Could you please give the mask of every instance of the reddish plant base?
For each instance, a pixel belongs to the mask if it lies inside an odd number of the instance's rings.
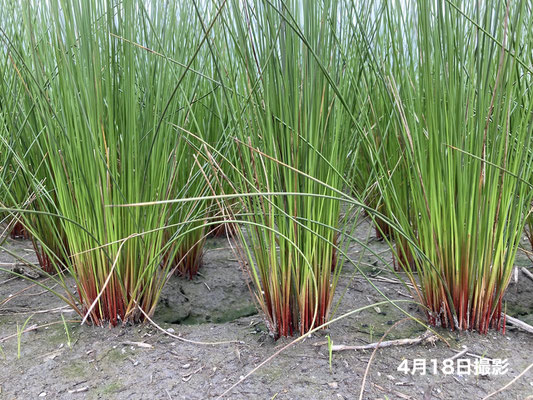
[[[404,269],[414,270],[416,267],[415,259],[405,239],[401,238],[396,242],[396,252],[393,253],[393,266],[395,271],[400,271]]]
[[[504,291],[498,295],[498,288],[490,292],[470,294],[469,279],[464,267],[464,275],[460,277],[461,285],[448,288],[451,296],[447,296],[445,288],[439,280],[437,289],[424,293],[424,299],[419,299],[427,306],[425,310],[428,322],[432,326],[441,327],[453,330],[464,330],[475,331],[481,334],[487,334],[490,328],[505,333],[505,317],[502,313],[502,302]],[[416,260],[409,248],[404,238],[398,238],[396,245],[396,251],[393,257],[394,271],[407,270],[412,271],[416,269]],[[472,299],[477,299],[477,305],[473,305]],[[449,282],[448,278],[444,276],[444,281]]]
[[[268,314],[271,320],[277,321],[277,326],[269,326],[269,330],[273,332],[275,341],[281,337],[286,337],[293,336],[298,330],[301,336],[318,326],[327,322],[330,308],[329,299],[329,289],[325,289],[319,296],[319,301],[316,318],[313,324],[313,318],[315,310],[315,297],[310,292],[305,298],[305,303],[300,305],[294,300],[285,305],[277,304],[276,310],[272,309],[270,301],[268,304],[269,306]]]
[[[385,239],[390,239],[392,236],[392,229],[391,229],[389,224],[382,220],[378,218],[376,218],[374,222],[375,224],[375,232],[377,240],[381,241]]]
[[[451,310],[448,303],[443,301],[439,312],[426,312],[429,324],[433,326],[439,326],[453,330],[464,330],[475,331],[481,334],[487,334],[490,328],[505,334],[505,315],[502,314],[502,302],[503,294],[498,297],[496,308],[492,312],[494,295],[489,298],[489,302],[485,304],[483,308],[477,310],[473,309],[468,310],[468,296],[465,292],[460,298],[454,298],[454,302],[457,318],[453,317]],[[430,309],[435,310],[435,305],[430,305]]]
[[[145,321],[145,317],[142,310],[149,315],[153,313],[156,304],[153,303],[153,298],[150,294],[139,297],[139,293],[146,289],[148,293],[153,293],[154,286],[146,288],[141,285],[134,290],[127,285],[129,280],[126,276],[124,286],[120,282],[115,271],[101,293],[103,282],[99,281],[97,285],[91,267],[87,268],[87,261],[80,259],[74,261],[77,266],[78,283],[77,288],[80,305],[80,316],[85,317],[89,308],[97,298],[99,303],[92,309],[87,319],[87,323],[99,326],[116,326],[119,324],[133,324]],[[133,292],[137,293],[135,298],[131,297]]]
[[[272,309],[272,304],[268,301],[268,308],[269,306],[268,315],[272,318],[275,316],[277,322],[277,326],[269,326],[269,331],[274,334],[274,339],[277,340],[281,337],[285,337],[292,336],[297,329],[298,323],[296,316],[298,311],[293,311],[293,309],[297,308],[297,304],[288,304],[282,305],[278,303],[276,306],[276,310]]]
[[[185,277],[191,280],[196,276],[201,266],[202,262],[202,256],[191,252],[184,256],[178,256],[175,258],[176,262],[175,264],[176,270],[176,274],[180,276]]]
[[[13,227],[10,233],[10,237],[13,239],[21,239],[26,240],[30,239],[30,235],[22,223],[17,221]]]
[[[234,237],[237,231],[236,228],[233,223],[221,223],[213,228],[209,233],[208,237],[212,237],[216,238],[225,237],[230,238]]]
[[[202,264],[203,255],[202,251],[203,243],[197,245],[182,252],[178,251],[172,260],[168,261],[169,254],[165,255],[163,262],[163,266],[170,262],[170,266],[175,275],[187,278],[191,280],[196,276]]]
[[[39,264],[42,270],[46,273],[50,275],[56,274],[56,269],[52,263],[51,259],[41,246],[37,242],[37,241],[32,238],[32,242],[34,250],[37,256]]]
[[[312,303],[309,300],[300,324],[300,334],[303,335],[311,330],[316,327],[322,325],[327,322],[329,313],[329,286],[319,294],[319,301],[316,319],[313,324],[314,304],[315,298],[311,299]]]
[[[103,326],[106,321],[112,326],[117,326],[120,321],[127,322],[126,309],[119,285],[116,280],[112,279],[102,294],[99,300],[100,304],[93,308],[90,314],[88,321],[97,326]],[[78,293],[81,304],[92,304],[98,295],[98,290],[95,285],[94,278],[90,276],[79,283],[83,285],[87,298],[85,302],[78,286]],[[83,310],[84,315],[87,311],[87,305]],[[131,322],[139,322],[135,320]]]
[[[322,282],[318,297],[318,306],[317,299],[313,290],[311,290],[312,285],[310,282],[302,304],[293,296],[283,302],[274,293],[264,290],[266,309],[262,309],[269,318],[268,328],[273,335],[275,340],[281,337],[286,337],[293,336],[297,331],[301,335],[305,334],[316,327],[323,325],[328,321],[331,304],[331,287],[328,282]],[[337,261],[337,250],[334,246],[332,253],[332,258],[331,271],[335,269]],[[334,239],[334,243],[337,243],[338,234]],[[316,317],[314,321],[315,307],[317,308],[316,313]]]

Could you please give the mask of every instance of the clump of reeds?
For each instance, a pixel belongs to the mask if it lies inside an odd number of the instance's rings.
[[[402,147],[402,160],[396,171],[406,179],[409,190],[406,204],[398,195],[388,176],[383,173],[380,185],[385,201],[392,212],[391,217],[403,228],[402,237],[407,249],[402,267],[415,286],[415,293],[424,304],[429,323],[455,329],[468,329],[486,333],[489,328],[504,329],[503,311],[503,297],[509,281],[526,214],[530,204],[532,193],[528,186],[532,174],[531,95],[528,89],[531,79],[531,70],[520,60],[530,49],[530,40],[526,40],[527,29],[524,24],[530,13],[523,2],[495,2],[455,4],[447,1],[428,2],[420,1],[407,7],[388,8],[382,33],[390,35],[391,53],[389,61],[379,68],[384,90],[394,108],[398,141]],[[405,44],[404,50],[394,50],[399,43]]]
[[[29,8],[16,2],[2,2],[0,17],[2,28],[0,35],[0,42],[5,50],[2,60],[3,73],[0,85],[3,100],[0,119],[2,126],[2,176],[0,180],[1,201],[0,207],[12,210],[8,213],[13,217],[15,223],[11,233],[12,237],[31,239],[40,265],[43,271],[49,274],[53,274],[64,268],[64,261],[68,256],[68,246],[59,218],[49,216],[57,213],[56,203],[57,199],[53,183],[53,177],[46,148],[45,132],[47,127],[41,115],[38,111],[37,99],[45,90],[49,89],[48,82],[40,80],[49,75],[43,70],[35,74],[31,70],[37,67],[33,62],[34,55],[29,51],[39,39],[31,34],[39,31],[40,20],[32,15]],[[28,31],[28,24],[35,24],[35,31]]]
[[[18,221],[16,221],[11,229],[10,233],[10,237],[13,239],[23,239],[28,240],[30,237],[29,233],[22,223]]]
[[[159,205],[143,208],[116,207],[121,204],[158,201],[205,194],[205,180],[200,172],[205,159],[198,155],[200,150],[177,128],[196,126],[191,104],[200,74],[193,71],[193,62],[201,43],[197,35],[201,31],[194,11],[176,1],[148,7],[138,4],[99,0],[94,2],[76,1],[66,4],[60,1],[14,5],[14,13],[21,17],[20,32],[3,32],[3,40],[11,61],[8,68],[16,78],[20,96],[17,106],[29,122],[19,130],[45,156],[41,166],[44,180],[34,173],[39,167],[28,160],[22,163],[31,189],[37,200],[27,205],[33,211],[24,220],[37,235],[36,244],[43,262],[63,265],[75,278],[79,300],[77,310],[94,324],[134,322],[144,319],[140,308],[149,315],[154,311],[162,287],[172,264],[164,260],[169,247],[179,248],[192,242],[183,240],[192,230],[185,220],[175,221],[174,216],[194,219],[203,216],[202,204]],[[164,226],[181,224],[181,228],[166,232]],[[22,154],[20,147],[14,151]]]
[[[239,192],[253,194],[242,198],[244,227],[240,227],[239,236],[244,246],[244,254],[254,286],[254,295],[266,316],[271,333],[276,337],[303,334],[328,320],[337,282],[342,266],[342,258],[337,256],[336,246],[343,246],[338,234],[341,215],[337,191],[343,189],[349,138],[352,129],[339,96],[344,95],[337,86],[343,79],[342,63],[337,59],[341,53],[337,39],[342,40],[342,32],[337,29],[337,18],[344,11],[337,2],[311,2],[301,9],[295,0],[280,5],[259,1],[246,1],[234,6],[227,22],[231,29],[232,46],[238,48],[239,76],[235,87],[244,93],[244,100],[238,97],[234,107],[236,131],[236,164],[241,174],[235,178]],[[278,195],[261,195],[272,192]]]

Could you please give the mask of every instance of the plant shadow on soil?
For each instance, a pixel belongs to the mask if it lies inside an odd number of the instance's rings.
[[[173,277],[165,288],[153,319],[157,324],[186,339],[205,342],[232,341],[217,345],[200,345],[185,342],[169,337],[150,325],[127,326],[110,329],[79,325],[79,317],[68,309],[57,297],[28,281],[0,271],[0,399],[200,399],[215,398],[277,350],[289,343],[290,339],[273,340],[268,333],[261,314],[257,312],[247,285],[247,275],[240,267],[226,239],[208,239],[201,275],[191,281]],[[441,329],[436,330],[451,346],[441,343],[379,349],[372,361],[365,386],[364,399],[480,399],[503,386],[533,362],[533,336],[509,327],[505,336],[492,331],[484,336],[469,332],[451,332]],[[382,335],[405,316],[402,312],[387,303],[352,315],[315,334],[283,352],[235,388],[227,397],[233,399],[357,399],[372,351],[343,351],[334,353],[330,364],[326,335],[336,344],[360,345],[379,341]],[[485,376],[433,373],[429,367],[434,359],[439,364],[467,346],[469,353],[496,359],[508,359],[509,367],[506,374]],[[336,315],[384,300],[365,279],[346,263],[339,282],[336,298],[340,300]],[[377,287],[392,299],[408,300],[406,288],[395,280],[389,268],[354,242],[348,253]],[[517,283],[511,282],[506,297],[508,314],[533,324],[533,282],[521,274]],[[523,399],[533,394],[533,375],[531,371],[493,399]],[[426,329],[410,319],[394,327],[385,339],[414,338]],[[31,262],[37,262],[30,242],[9,240],[6,247]],[[402,360],[427,359],[427,373],[406,374],[397,370]],[[390,264],[391,258],[387,245],[371,238],[368,245]],[[365,238],[372,227],[364,220],[356,230],[356,237]],[[6,252],[0,249],[0,267],[5,268],[15,260]],[[423,315],[415,305],[403,303],[402,308],[424,321]],[[31,315],[27,327],[39,327],[17,337],[17,331]],[[531,261],[519,254],[517,266],[531,268]],[[461,356],[473,363],[474,356]],[[68,321],[65,327],[60,313]],[[70,278],[70,290],[75,290]]]

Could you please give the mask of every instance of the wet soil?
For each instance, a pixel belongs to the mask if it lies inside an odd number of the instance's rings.
[[[217,398],[263,361],[291,342],[288,338],[275,341],[268,333],[261,315],[256,311],[247,284],[247,277],[240,267],[226,239],[208,239],[201,275],[191,281],[173,277],[165,288],[153,320],[174,335],[197,342],[229,342],[222,344],[195,344],[167,336],[150,324],[112,328],[99,328],[79,325],[79,317],[55,296],[29,281],[0,271],[0,399],[204,399]],[[491,332],[484,336],[469,332],[451,332],[441,329],[435,331],[448,341],[378,349],[370,365],[362,399],[481,399],[510,382],[533,362],[533,335],[508,327],[506,334]],[[391,330],[385,340],[417,337],[426,331],[425,327],[405,317],[402,311],[389,304],[381,304],[355,313],[285,350],[225,395],[228,399],[358,399],[372,351],[339,351],[329,356],[327,335],[335,345],[361,345],[379,341],[384,333]],[[387,245],[376,240],[369,224],[363,221],[356,231],[357,238],[368,239],[369,247],[385,259],[380,260],[355,242],[348,251],[370,281],[368,281],[348,263],[344,266],[337,291],[336,316],[383,300],[374,285],[391,299],[402,300],[400,308],[423,320],[425,316],[409,300],[406,289],[390,271],[391,257]],[[459,357],[472,366],[477,356],[508,360],[507,373],[483,375],[448,373],[442,371],[444,360],[457,354],[466,345],[468,353]],[[513,279],[506,296],[508,313],[533,325],[533,282],[520,272],[516,283]],[[533,395],[533,368],[491,399],[525,399]],[[37,262],[29,241],[7,241],[5,247],[31,262]],[[396,370],[405,359],[411,368],[415,359],[425,359],[428,367],[413,374]],[[8,268],[15,260],[6,251],[0,250],[0,268]],[[520,253],[516,265],[533,271],[531,262]],[[17,335],[26,321],[30,331]],[[71,279],[68,287],[75,289]],[[48,284],[43,277],[39,283]]]

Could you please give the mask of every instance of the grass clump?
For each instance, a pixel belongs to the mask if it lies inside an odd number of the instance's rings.
[[[382,195],[401,229],[413,258],[411,263],[403,263],[403,268],[414,285],[416,294],[425,308],[429,323],[454,329],[475,330],[485,334],[490,327],[503,330],[502,304],[533,193],[527,184],[531,180],[532,162],[532,143],[531,96],[528,89],[532,75],[520,61],[526,51],[523,45],[525,20],[530,15],[523,1],[510,4],[500,2],[457,5],[449,1],[428,2],[420,1],[404,14],[402,8],[389,7],[387,22],[398,31],[383,29],[394,38],[389,43],[405,42],[405,51],[391,51],[391,59],[381,71],[389,100],[395,111],[397,142],[401,145],[403,161],[398,164],[397,173],[406,178],[409,190],[407,208],[387,175],[381,181]]]
[[[21,49],[9,48],[19,70],[19,82],[25,86],[23,115],[38,121],[28,126],[24,133],[38,144],[46,159],[43,169],[47,172],[46,186],[36,195],[40,202],[48,198],[50,206],[45,208],[48,227],[53,230],[58,223],[56,244],[63,246],[65,267],[75,279],[78,295],[78,312],[97,325],[142,321],[140,308],[150,315],[153,311],[177,250],[194,242],[184,240],[199,230],[189,225],[188,220],[201,221],[205,216],[202,203],[124,208],[116,205],[202,195],[206,184],[200,173],[201,165],[193,162],[198,150],[174,128],[195,124],[190,105],[198,78],[190,78],[185,64],[171,61],[189,54],[192,65],[196,45],[201,46],[191,22],[195,20],[189,9],[174,1],[163,7],[100,0],[95,2],[76,1],[72,2],[53,1],[48,4],[20,4],[25,41],[20,42]],[[30,226],[37,231],[37,220],[27,217]],[[179,28],[167,35],[170,24]],[[150,46],[165,56],[155,56]],[[33,175],[32,185],[36,186],[39,179]],[[39,232],[50,238],[50,234],[41,228]],[[186,37],[176,32],[189,32]]]
[[[273,196],[247,196],[242,201],[247,223],[246,230],[240,233],[254,286],[254,295],[267,318],[270,331],[276,337],[303,334],[328,320],[342,263],[336,248],[342,246],[340,231],[341,210],[339,200],[333,199],[344,186],[343,177],[347,163],[347,144],[352,128],[338,96],[337,84],[343,80],[342,64],[335,57],[340,54],[338,41],[341,33],[337,28],[337,19],[342,10],[338,3],[328,1],[309,4],[301,10],[298,2],[287,2],[281,5],[258,1],[234,4],[230,22],[233,45],[238,51],[240,74],[238,89],[243,91],[248,101],[235,106],[237,117],[236,162],[242,175],[238,179],[238,191],[244,193],[281,193]]]

